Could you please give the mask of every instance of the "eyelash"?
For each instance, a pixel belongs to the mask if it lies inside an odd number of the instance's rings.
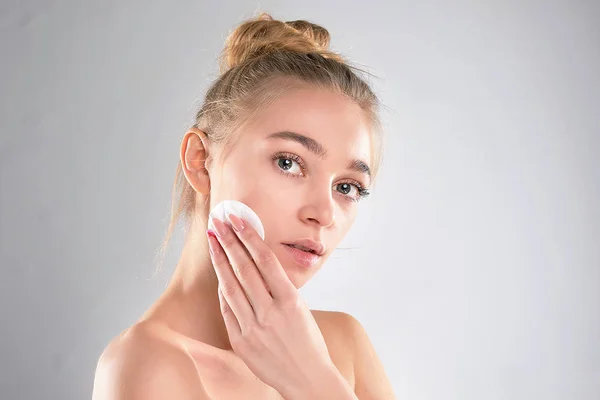
[[[352,185],[357,189],[358,193],[358,198],[353,198],[348,196],[341,193],[339,193],[349,201],[357,202],[369,196],[370,194],[369,190],[362,185],[356,181],[351,180],[338,183],[338,185],[346,183]],[[276,161],[280,159],[288,159],[297,162],[303,172],[306,170],[306,165],[302,159],[298,156],[296,154],[284,152],[280,152],[275,154],[271,157],[272,161]],[[297,175],[289,173],[282,169],[277,165],[276,167],[279,172],[285,176],[289,176],[298,178],[302,177]]]

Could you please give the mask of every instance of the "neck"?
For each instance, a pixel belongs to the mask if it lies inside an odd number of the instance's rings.
[[[221,313],[218,295],[218,279],[211,261],[205,232],[206,228],[196,226],[191,228],[185,240],[182,254],[168,287],[157,303],[156,308],[151,314],[160,321],[165,323],[173,330],[190,338],[227,350],[231,349],[226,327]]]

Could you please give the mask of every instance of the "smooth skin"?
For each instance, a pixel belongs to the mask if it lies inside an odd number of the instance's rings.
[[[357,186],[369,188],[370,176],[358,168],[348,168],[359,160],[370,164],[370,138],[367,121],[360,107],[340,94],[299,84],[296,89],[280,97],[256,115],[236,136],[233,146],[225,152],[198,129],[191,128],[183,138],[180,154],[183,171],[188,182],[199,195],[198,208],[207,211],[221,200],[232,199],[244,202],[259,214],[265,230],[265,241],[256,244],[255,251],[271,250],[272,256],[258,256],[259,263],[213,261],[209,252],[206,219],[196,219],[185,241],[182,253],[169,286],[157,301],[134,325],[112,340],[100,357],[95,377],[93,398],[97,400],[136,399],[282,399],[282,391],[288,395],[302,397],[310,379],[308,393],[325,382],[341,398],[348,398],[340,388],[350,387],[360,400],[394,399],[391,386],[378,357],[362,325],[347,313],[310,310],[310,315],[301,307],[295,308],[292,321],[305,334],[296,338],[280,323],[288,317],[281,310],[281,304],[297,306],[302,303],[296,293],[320,268],[351,227],[359,207]],[[235,272],[235,265],[253,265],[273,294],[273,299],[283,297],[283,301],[268,300],[266,285],[258,295],[269,310],[277,310],[277,329],[268,334],[280,339],[277,347],[269,347],[271,362],[280,363],[274,374],[273,364],[261,362],[252,351],[240,351],[235,334],[231,337],[226,317],[231,314],[219,294],[219,271]],[[326,251],[318,264],[308,269],[296,264],[283,244],[309,237],[324,244]],[[271,286],[260,268],[265,259],[276,283]],[[291,353],[295,364],[286,369],[279,368]],[[236,293],[229,282],[224,291],[227,297]],[[279,132],[293,132],[304,137],[284,135],[272,135]],[[244,242],[231,229],[231,238]],[[314,318],[322,339],[318,334],[310,317]],[[284,344],[290,341],[297,344],[287,349]],[[282,159],[292,167],[282,169]],[[210,204],[204,204],[204,198],[210,196]],[[227,244],[220,244],[225,256]],[[314,371],[303,369],[310,363]],[[253,269],[242,267],[247,273]]]
[[[275,255],[252,227],[234,215],[228,215],[234,229],[229,228],[222,222],[215,219],[216,237],[210,230],[208,237],[211,255],[219,280],[219,293],[222,312],[233,349],[259,379],[275,389],[286,399],[326,399],[337,398],[354,399],[352,388],[342,379],[331,379],[339,374],[328,353],[326,343],[312,314],[285,273]]]

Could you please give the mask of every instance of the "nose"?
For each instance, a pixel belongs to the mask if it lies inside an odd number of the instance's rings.
[[[325,227],[332,225],[335,219],[335,205],[330,185],[327,190],[313,188],[307,196],[307,200],[300,210],[300,218],[304,223],[309,224],[317,225]]]

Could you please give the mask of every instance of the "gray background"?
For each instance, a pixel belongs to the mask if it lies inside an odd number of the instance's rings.
[[[318,1],[214,1],[3,1],[0,6],[0,297],[0,397],[8,399],[77,399],[90,398],[96,361],[108,341],[136,320],[164,288],[180,250],[182,235],[177,235],[160,275],[153,280],[154,256],[164,232],[180,142],[210,81],[217,76],[216,59],[228,31],[259,8],[285,20],[310,19],[331,31],[333,46],[378,76],[372,82],[385,105],[386,157],[380,181],[340,249],[301,292],[312,308],[341,310],[355,315],[368,331],[400,399],[600,399],[600,160],[600,36],[598,3],[575,1],[369,2],[365,4]]]

